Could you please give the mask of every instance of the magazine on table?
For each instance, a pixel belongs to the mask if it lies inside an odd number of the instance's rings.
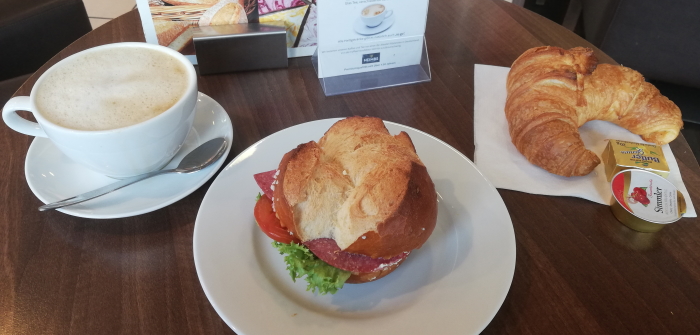
[[[166,46],[180,52],[197,65],[191,27],[231,24],[264,23],[284,26],[287,32],[287,43],[288,57],[296,57],[309,56],[313,54],[317,46],[316,0],[136,0],[143,27],[145,37],[147,42]]]

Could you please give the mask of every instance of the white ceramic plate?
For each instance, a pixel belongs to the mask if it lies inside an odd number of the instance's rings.
[[[169,174],[154,177],[126,187],[103,196],[86,202],[58,209],[58,211],[78,217],[103,219],[127,217],[147,213],[167,206],[183,198],[196,190],[214,175],[223,164],[230,149],[230,144],[233,137],[233,130],[230,119],[222,106],[206,95],[199,93],[196,113],[193,126],[181,149],[164,169],[175,168],[185,155],[204,142],[217,137],[225,137],[229,144],[223,157],[209,167],[191,174]],[[62,153],[46,138],[37,137],[33,141],[25,159],[25,175],[30,188],[37,197],[44,203],[54,202],[92,190],[114,182],[116,180],[88,169],[74,162]]]
[[[198,212],[194,233],[194,259],[199,279],[208,298],[223,320],[239,335],[276,334],[333,335],[384,334],[478,334],[492,320],[505,298],[511,283],[515,266],[515,240],[512,224],[505,205],[496,190],[464,155],[435,137],[406,126],[385,122],[392,135],[404,130],[410,135],[421,159],[425,163],[439,193],[438,222],[433,234],[422,248],[415,251],[395,272],[375,282],[356,285],[348,284],[335,295],[320,296],[307,292],[304,279],[293,283],[286,270],[283,258],[271,244],[271,240],[257,228],[253,215],[255,197],[259,191],[252,174],[275,169],[284,153],[302,143],[319,139],[337,119],[328,119],[298,125],[273,134],[246,149],[222,171],[209,189]]]
[[[361,18],[358,18],[354,23],[353,27],[355,31],[359,34],[364,35],[374,35],[385,31],[393,25],[395,21],[394,15],[387,18],[380,24],[375,27],[369,27],[363,22]]]

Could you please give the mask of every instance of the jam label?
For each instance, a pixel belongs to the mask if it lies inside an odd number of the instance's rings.
[[[665,179],[655,174],[644,171],[636,170],[625,170],[614,177],[612,181],[612,190],[613,194],[619,203],[631,213],[645,220],[660,223],[668,223],[676,221],[679,217],[678,198],[678,191],[672,184]]]

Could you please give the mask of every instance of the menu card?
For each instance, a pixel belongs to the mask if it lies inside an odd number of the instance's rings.
[[[192,36],[192,27],[231,24],[263,23],[280,25],[285,27],[287,31],[287,45],[289,57],[311,56],[316,48],[316,7],[315,0],[136,0],[145,36],[147,42],[169,47],[180,52],[197,65]]]
[[[428,7],[428,0],[341,0],[337,1],[322,1],[318,6],[318,77],[322,78],[388,69],[419,64],[422,54]]]

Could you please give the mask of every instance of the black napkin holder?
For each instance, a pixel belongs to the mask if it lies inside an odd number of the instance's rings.
[[[286,29],[282,26],[254,23],[240,24],[193,27],[193,39],[200,75],[288,67],[286,40]]]

